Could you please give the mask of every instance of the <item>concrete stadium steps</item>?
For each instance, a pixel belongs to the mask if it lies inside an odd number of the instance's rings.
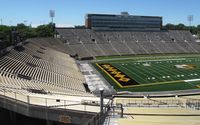
[[[38,43],[32,42],[28,44],[29,45],[29,44],[34,45],[35,43],[38,47],[39,48],[37,49],[33,49],[32,47],[30,48],[31,47],[27,48],[29,49],[35,53],[35,54],[39,53],[39,55],[43,55],[44,57],[44,54],[47,58],[46,57],[47,61],[53,61],[53,63],[59,62],[58,63],[60,66],[61,64],[63,61],[68,61],[65,63],[71,62],[75,62],[72,58],[68,57],[70,56],[62,52],[56,51],[55,50],[50,48],[46,49],[44,48],[46,47],[42,47],[40,46],[42,45],[37,45]],[[51,60],[53,59],[50,55],[50,57],[46,55],[45,54],[45,53],[54,54],[56,54],[56,58],[59,58],[59,60],[55,59],[56,60]],[[42,53],[38,52],[38,49],[41,49],[41,48],[46,50],[45,51],[45,52],[41,54]],[[56,38],[54,42],[58,42],[56,40]],[[37,40],[40,41],[40,40],[41,39]],[[62,64],[63,65],[66,63]],[[61,63],[59,63],[60,61]],[[67,67],[67,64],[66,65]]]
[[[108,41],[116,42],[120,42],[121,41],[119,37],[119,34],[116,32],[105,32],[105,37],[106,37]]]
[[[59,29],[57,30],[62,37],[63,38],[69,43],[72,44],[76,44],[80,43],[80,39],[75,35],[73,29],[69,29],[67,30],[63,29]]]
[[[162,32],[157,32],[155,33],[158,38],[158,40],[163,41],[161,40],[166,41],[171,41],[172,40],[170,36],[169,32],[164,32],[166,31]]]
[[[95,44],[91,43],[93,44],[87,43],[84,44],[84,45],[90,53],[94,56],[105,56],[105,54],[104,53],[98,45],[99,44]]]
[[[71,87],[75,85],[72,85],[64,86],[57,84],[51,84],[44,82],[32,80],[27,80],[20,78],[17,77],[13,75],[9,75],[5,74],[5,75],[0,74],[0,78],[1,80],[0,84],[0,88],[8,89],[14,92],[18,92],[19,93],[21,92],[25,94],[26,93],[31,93],[27,91],[30,89],[39,90],[43,90],[48,93],[56,93],[72,95],[89,95],[91,94],[87,94],[85,91],[77,89],[76,87]]]
[[[40,46],[41,44],[44,48],[44,44],[46,47],[52,48],[54,50],[59,51],[65,53],[74,55],[75,53],[70,47],[68,44],[70,43],[66,42],[68,41],[63,39],[47,38],[34,38],[32,39],[27,40],[29,41],[33,41],[30,43],[35,44],[36,44]]]
[[[107,31],[95,31],[88,29],[61,29],[63,30],[58,29],[58,32],[61,32],[61,34],[65,34],[65,36],[78,38],[82,45],[78,45],[77,43],[72,40],[68,41],[68,38],[64,37],[62,37],[69,42],[68,46],[73,49],[73,51],[77,53],[80,58],[83,57],[104,56],[113,55],[146,54],[152,54],[173,53],[199,53],[200,51],[200,45],[198,45],[195,41],[195,40],[189,31],[175,30],[168,30],[170,31],[165,30],[158,32],[148,32],[150,31],[138,32],[134,31],[130,32],[126,31],[126,32],[115,31],[111,32]],[[111,48],[108,51],[107,48]]]
[[[29,55],[26,54],[22,52],[18,53],[17,51],[12,50],[7,56],[11,59],[16,59],[14,60],[26,63],[30,63],[33,64],[38,67],[52,72],[59,73],[59,74],[72,76],[78,73],[76,72],[74,71],[78,71],[78,67],[74,64],[70,65],[69,62],[67,66],[56,64],[43,60],[38,60]],[[68,70],[63,70],[63,66],[67,69]],[[79,76],[82,74],[80,73],[77,75]]]
[[[175,39],[177,42],[182,42],[186,40],[187,41],[195,41],[194,37],[193,37],[189,31],[187,31],[181,30],[183,31],[175,30],[170,30],[169,35],[170,33],[171,38]]]
[[[158,50],[162,53],[169,53],[173,52],[173,48],[171,48],[167,45],[166,44],[164,41],[159,42],[161,41],[152,41],[152,44],[157,47]]]
[[[152,32],[146,32],[146,37],[148,41],[161,41],[162,40],[156,32],[150,33]]]
[[[87,44],[91,43],[94,43],[94,41],[92,41],[92,37],[91,36],[87,31],[88,30],[82,29],[76,29],[78,30],[73,30],[74,34],[79,38],[82,43],[89,43]]]
[[[173,41],[168,41],[170,42],[165,42],[165,47],[166,45],[169,50],[169,53],[185,53],[183,49],[184,48],[181,48],[178,44]],[[170,52],[170,50],[171,50],[171,51]]]
[[[112,46],[121,54],[119,55],[124,55],[133,54],[126,45],[127,44],[125,44],[121,42],[111,42],[109,43],[113,45]]]
[[[30,41],[23,46],[19,46],[12,50],[7,54],[0,58],[0,67],[1,77],[0,79],[1,83],[0,85],[4,87],[9,86],[15,88],[22,89],[34,89],[38,90],[43,89],[47,91],[59,92],[71,94],[75,94],[80,93],[78,94],[84,95],[84,94],[88,95],[84,86],[85,80],[78,67],[74,59],[73,59],[66,54],[55,50],[43,45],[45,43],[37,41],[46,41],[43,39],[34,39]]]
[[[26,65],[21,62],[19,62],[9,58],[4,58],[1,60],[5,60],[8,62],[3,65],[0,65],[2,67],[1,69],[6,72],[10,72],[8,73],[19,75],[17,74],[23,75],[29,77],[34,80],[38,81],[42,81],[51,84],[56,84],[64,87],[71,83],[74,83],[74,87],[77,89],[81,90],[84,89],[83,84],[82,86],[83,80],[73,76],[68,76],[64,74],[56,73],[36,67],[36,68],[31,67]],[[77,84],[78,86],[76,86]],[[77,87],[79,86],[79,88]],[[5,69],[7,70],[4,70]]]
[[[134,53],[139,54],[148,54],[148,50],[147,52],[143,46],[142,46],[137,42],[131,42],[127,41],[127,45],[132,49],[133,52],[134,50]]]
[[[198,43],[194,42],[188,42],[196,51],[197,49],[198,54],[200,52],[200,48]]]
[[[153,45],[152,42],[146,41],[140,41],[137,43],[141,45],[139,46],[141,46],[150,54],[162,53],[163,52],[159,52],[161,51],[157,49],[157,46]]]
[[[77,55],[82,58],[87,57],[93,57],[93,56],[87,49],[83,44],[74,44],[69,46],[77,53],[75,54],[79,54]]]
[[[6,67],[9,70],[5,71],[11,73],[19,74],[30,77],[32,79],[37,81],[41,81],[51,84],[55,84],[63,86],[68,86],[64,84],[69,83],[74,83],[74,85],[75,88],[80,90],[84,89],[83,85],[82,88],[78,88],[75,85],[80,85],[80,87],[83,82],[83,81],[74,77],[74,78],[71,76],[61,75],[57,73],[50,72],[39,68],[34,68],[34,69],[25,65],[21,63],[17,63],[20,65],[15,64],[17,65],[10,65],[10,67]],[[10,62],[14,62],[15,63],[11,63],[14,64],[17,62],[11,60],[7,60]],[[22,68],[21,69],[21,71],[18,70],[18,67]],[[11,69],[13,68],[11,67],[17,67],[15,68]],[[3,67],[4,69],[4,66],[0,65]]]
[[[135,39],[134,38],[130,32],[121,32],[119,33],[121,40],[122,41],[126,41],[124,42],[131,41],[138,41]]]
[[[193,49],[188,43],[189,42],[177,42],[177,44],[183,48],[184,48],[184,49],[186,53],[196,53],[196,50]]]
[[[138,41],[148,41],[148,40],[145,33],[147,32],[131,32],[133,38]]]
[[[121,55],[109,44],[111,43],[101,43],[103,44],[98,43],[98,46],[103,50],[106,55]]]
[[[108,39],[106,37],[105,33],[101,32],[96,32],[89,30],[87,30],[91,35],[92,38],[96,40],[96,43],[101,44],[103,44],[108,43]]]

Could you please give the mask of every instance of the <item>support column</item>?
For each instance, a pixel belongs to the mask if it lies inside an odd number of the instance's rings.
[[[16,113],[11,111],[9,111],[10,119],[10,125],[16,125]]]
[[[104,106],[103,97],[104,99],[103,95],[104,89],[102,88],[98,89],[100,90],[100,113],[103,113],[103,108]]]
[[[121,118],[123,118],[123,106],[124,105],[120,104],[121,112]]]

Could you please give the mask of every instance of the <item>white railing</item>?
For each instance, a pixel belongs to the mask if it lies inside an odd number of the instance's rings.
[[[5,89],[0,89],[0,96],[4,96],[2,97],[9,99],[14,99],[16,103],[17,102],[21,102],[26,103],[32,105],[40,106],[44,106],[50,108],[54,108],[69,109],[73,110],[95,112],[99,112],[99,102],[97,101],[91,101],[90,104],[88,100],[74,100],[76,101],[71,100],[67,100],[56,98],[45,97],[43,94],[44,97],[37,97],[37,94],[33,95],[23,94],[24,93],[15,92]]]
[[[196,110],[200,110],[200,99],[188,99],[186,102],[186,108],[190,108]]]
[[[116,101],[116,105],[121,104],[126,107],[164,107],[162,106],[167,107],[181,107],[185,104],[182,101],[178,100],[172,100],[174,99],[168,100],[156,100],[148,99],[144,100],[130,99],[117,99]]]

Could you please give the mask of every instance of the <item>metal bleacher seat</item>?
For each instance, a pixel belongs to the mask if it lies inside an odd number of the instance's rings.
[[[77,53],[80,58],[85,57],[105,56],[112,55],[117,55],[142,54],[177,53],[196,53],[200,52],[200,45],[197,44],[189,31],[173,30],[166,31],[168,30],[166,30],[154,32],[146,31],[95,31],[88,29],[61,29],[63,30],[58,29],[58,33],[59,32],[66,37],[64,39],[68,41],[68,48],[70,48],[76,53]],[[78,39],[80,41],[78,42],[74,42]],[[72,40],[71,38],[77,39],[76,40]]]
[[[25,45],[12,50],[7,54],[0,58],[0,82],[1,82],[0,86],[8,87],[12,87],[12,89],[33,90],[43,90],[47,92],[60,93],[67,93],[71,95],[89,95],[86,91],[83,83],[85,82],[83,77],[77,66],[75,61],[68,55],[64,53],[56,51],[50,48],[46,47],[42,47],[41,44],[31,41]]]

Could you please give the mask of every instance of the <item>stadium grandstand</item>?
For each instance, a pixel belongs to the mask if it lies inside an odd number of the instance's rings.
[[[99,14],[86,14],[86,28],[56,28],[56,33],[55,38],[34,38],[25,40],[1,50],[0,63],[0,115],[3,119],[2,122],[9,125],[13,125],[24,124],[21,120],[27,119],[33,123],[25,124],[51,125],[147,125],[166,125],[170,124],[175,125],[200,125],[200,86],[199,81],[200,67],[200,46],[188,30],[171,30],[163,29],[162,24],[162,17],[154,16],[135,16],[124,12],[119,15]],[[100,19],[105,23],[99,24]]]
[[[117,31],[108,32],[102,31],[103,32],[98,31],[94,31],[90,29],[57,29],[60,36],[63,40],[65,45],[68,49],[68,53],[71,55],[78,55],[79,58],[83,58],[101,56],[106,56],[119,55],[117,56],[126,55],[131,55],[154,54],[168,54],[172,53],[176,54],[191,53],[200,53],[200,48],[199,44],[195,42],[195,40],[192,35],[189,31],[171,31],[173,30],[165,31],[167,30],[161,31],[154,31],[150,32],[144,31],[133,31],[129,32]]]
[[[90,92],[85,82],[84,78],[79,69],[75,60],[65,53],[58,51],[49,47],[45,42],[48,42],[51,38],[47,39],[34,39],[28,40],[15,46],[6,48],[10,50],[3,55],[0,59],[0,70],[1,68],[0,77],[0,92],[2,103],[1,101],[1,106],[10,110],[17,113],[21,113],[27,116],[46,119],[48,117],[49,120],[62,123],[85,124],[91,119],[97,115],[100,110],[99,106],[99,98],[98,98]],[[31,110],[32,105],[36,105],[41,106],[41,109]],[[53,112],[48,114],[48,116],[42,114],[39,110],[46,110],[42,113]],[[79,120],[76,120],[78,115],[83,115],[84,113],[85,117],[80,117]],[[25,106],[28,109],[25,113],[24,109]],[[45,109],[44,106],[48,107],[48,110]],[[62,109],[64,111],[57,112]],[[31,105],[27,106],[25,104]],[[13,107],[15,106],[19,108]]]

